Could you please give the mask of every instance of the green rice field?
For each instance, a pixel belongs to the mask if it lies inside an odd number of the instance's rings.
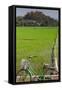
[[[31,56],[35,56],[37,57],[33,57],[31,61],[30,68],[31,71],[33,75],[42,75],[43,73],[43,65],[46,63],[50,63],[51,57],[51,50],[53,46],[54,42],[54,40],[56,37],[56,35],[58,31],[58,27],[16,27],[16,73],[20,68],[20,63],[22,59],[27,59],[27,57]]]

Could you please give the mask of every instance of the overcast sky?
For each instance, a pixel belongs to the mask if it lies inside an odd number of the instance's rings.
[[[59,16],[58,10],[53,10],[41,9],[36,9],[24,8],[16,8],[16,16],[22,16],[26,15],[27,12],[35,11],[39,11],[42,12],[46,15],[51,17],[57,20],[58,20],[58,14]]]

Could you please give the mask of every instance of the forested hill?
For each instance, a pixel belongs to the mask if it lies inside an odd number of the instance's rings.
[[[16,25],[19,26],[58,26],[58,21],[54,19],[49,16],[47,16],[41,12],[37,11],[35,12],[29,12],[24,16],[20,16],[16,17]]]

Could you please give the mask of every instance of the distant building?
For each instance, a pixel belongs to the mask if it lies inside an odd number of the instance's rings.
[[[37,26],[35,25],[40,26],[40,23],[39,23],[34,20],[25,19],[21,21],[23,27],[24,26]]]

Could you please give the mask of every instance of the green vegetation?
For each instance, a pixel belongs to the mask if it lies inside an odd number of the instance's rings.
[[[32,74],[36,75],[40,75],[41,74],[42,76],[43,72],[43,69],[42,68],[44,63],[50,63],[51,53],[51,49],[53,46],[54,40],[56,37],[56,36],[58,29],[57,27],[16,27],[16,72],[20,69],[20,65],[21,59],[25,58],[25,59],[30,56],[35,56],[37,57],[33,57],[31,61],[30,69],[32,72]]]
[[[49,16],[47,16],[41,12],[37,11],[35,12],[31,11],[33,12],[26,13],[26,15],[22,16],[17,16],[16,19],[16,25],[19,26],[58,26],[58,21],[54,19]]]

